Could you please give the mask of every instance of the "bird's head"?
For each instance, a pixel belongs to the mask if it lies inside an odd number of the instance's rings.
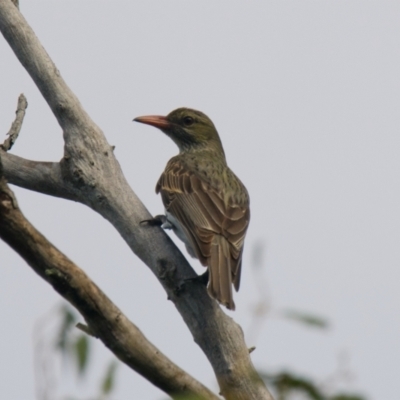
[[[206,115],[199,111],[187,108],[178,108],[166,116],[144,116],[135,118],[134,121],[154,126],[160,129],[174,141],[182,152],[200,149],[212,149],[223,152],[222,145],[217,131],[212,121]]]

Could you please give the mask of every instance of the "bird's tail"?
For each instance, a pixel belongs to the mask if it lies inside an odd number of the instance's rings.
[[[233,300],[232,289],[231,255],[228,242],[222,235],[214,235],[213,241],[212,241],[209,261],[208,265],[209,269],[209,278],[208,291],[210,295],[230,310],[235,310],[235,305]]]

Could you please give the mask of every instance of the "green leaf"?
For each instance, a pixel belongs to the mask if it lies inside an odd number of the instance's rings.
[[[261,374],[264,380],[272,384],[276,390],[278,394],[278,399],[285,399],[287,394],[294,391],[301,392],[308,395],[309,399],[316,400],[325,400],[326,398],[317,386],[313,383],[311,379],[300,377],[288,372],[282,372],[277,374]]]
[[[61,320],[61,324],[57,342],[56,343],[56,347],[64,353],[68,350],[68,345],[70,341],[69,335],[77,320],[76,314],[71,307],[70,308],[67,304],[63,304],[60,308]]]
[[[365,400],[367,399],[363,396],[351,394],[337,394],[339,395],[334,395],[334,396],[329,398],[329,400]]]
[[[285,318],[313,327],[322,329],[326,329],[330,326],[327,320],[321,317],[293,310],[286,310],[283,314]]]
[[[88,364],[89,346],[89,342],[88,337],[84,334],[78,336],[77,340],[76,340],[74,348],[77,362],[78,371],[78,375],[82,376],[85,371]]]
[[[313,379],[298,376],[290,372],[283,371],[275,374],[270,374],[263,372],[259,372],[262,379],[274,387],[277,394],[277,400],[282,400],[292,398],[287,396],[294,392],[302,392],[309,400],[366,400],[366,398],[359,395],[342,393],[331,396],[327,396],[312,380]]]
[[[116,369],[118,365],[118,363],[114,360],[109,363],[109,364],[107,368],[106,373],[103,379],[101,386],[101,392],[103,395],[107,395],[111,393],[111,392],[114,388],[115,384],[115,379]]]

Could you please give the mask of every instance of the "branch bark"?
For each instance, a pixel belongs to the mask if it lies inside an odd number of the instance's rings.
[[[18,137],[19,133],[21,129],[26,110],[28,104],[25,96],[21,93],[18,100],[18,104],[16,112],[16,117],[12,124],[11,128],[7,134],[9,136],[1,146],[0,146],[3,150],[8,151],[10,150]]]
[[[0,30],[20,61],[37,85],[63,130],[65,149],[64,157],[59,164],[40,163],[35,165],[34,172],[37,184],[33,184],[26,178],[27,170],[21,173],[10,165],[16,165],[17,160],[8,154],[4,156],[4,173],[9,182],[34,190],[78,201],[87,205],[107,219],[117,230],[132,250],[155,274],[191,331],[195,341],[207,356],[213,368],[220,386],[222,395],[227,399],[273,399],[255,370],[250,359],[241,328],[232,319],[225,315],[216,302],[209,297],[204,286],[187,279],[197,276],[189,264],[165,233],[158,227],[141,226],[140,221],[150,218],[150,214],[129,186],[112,151],[102,132],[83,109],[78,100],[65,83],[56,67],[23,17],[9,0],[0,0]],[[45,174],[41,174],[41,168],[55,178],[50,182],[46,182]]]
[[[56,291],[78,309],[85,319],[94,335],[98,338],[122,361],[173,398],[181,398],[185,396],[198,399],[220,399],[216,395],[176,365],[151,344],[141,332],[111,301],[84,272],[55,247],[29,223],[20,210],[13,193],[8,186],[2,174],[2,165],[0,156],[0,237],[14,249],[32,268],[36,273],[53,286]]]

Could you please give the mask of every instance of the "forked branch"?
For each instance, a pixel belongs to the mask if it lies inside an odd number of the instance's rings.
[[[103,133],[83,109],[77,98],[68,87],[31,28],[10,0],[0,0],[0,30],[18,58],[36,84],[62,128],[65,142],[65,153],[60,163],[42,163],[32,164],[32,173],[28,169],[29,161],[20,159],[3,152],[4,166],[4,175],[10,182],[29,189],[81,202],[105,217],[117,230],[132,250],[153,272],[182,316],[197,343],[209,359],[219,383],[222,395],[229,400],[271,399],[270,394],[252,364],[241,328],[223,312],[216,302],[209,297],[204,286],[187,280],[197,276],[186,260],[165,233],[158,227],[141,226],[140,222],[151,217],[148,211],[129,186],[113,153]],[[27,177],[34,178],[34,185]]]
[[[117,307],[85,273],[47,240],[44,236],[34,228],[21,212],[13,193],[8,186],[2,174],[1,155],[0,157],[0,237],[7,243],[45,280],[62,296],[78,309],[89,325],[90,329],[118,358],[159,388],[174,398],[185,396],[197,399],[220,399],[216,395],[176,365],[151,344],[141,332]]]

